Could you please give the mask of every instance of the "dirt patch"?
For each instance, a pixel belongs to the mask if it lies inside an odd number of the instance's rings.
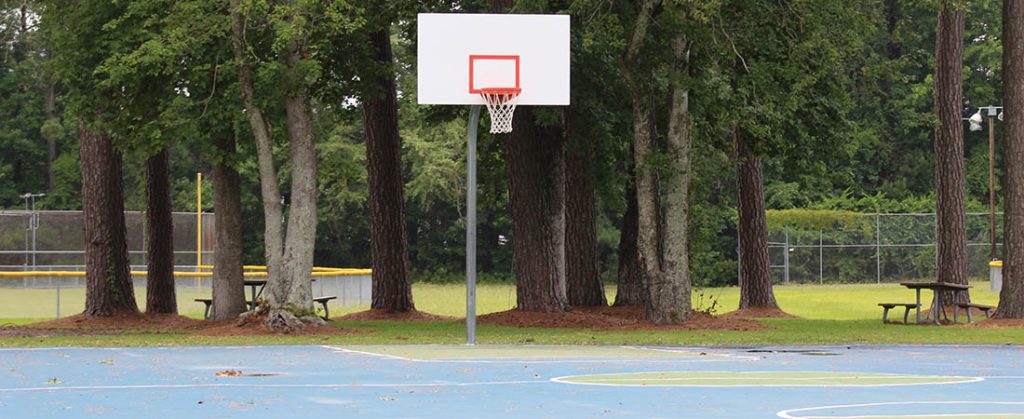
[[[798,318],[798,317],[785,312],[778,308],[745,308],[723,314],[721,317],[741,319],[772,318]]]
[[[40,337],[63,336],[85,336],[108,335],[117,335],[123,332],[116,330],[90,330],[70,328],[62,329],[46,329],[9,325],[0,325],[0,337]]]
[[[367,320],[374,321],[379,320],[412,322],[425,321],[448,321],[455,320],[455,317],[442,316],[414,310],[406,312],[389,312],[385,310],[375,309],[358,312],[331,319],[334,320],[341,320],[345,321],[354,320]]]
[[[689,320],[679,325],[655,325],[645,319],[643,306],[627,306],[625,307],[575,307],[572,311],[560,313],[543,313],[514,310],[489,314],[478,317],[478,323],[485,324],[518,327],[567,328],[581,328],[599,330],[706,330],[710,329],[725,330],[760,330],[772,328],[753,320],[715,316],[701,312],[694,312]]]
[[[993,328],[1019,328],[1024,327],[1024,319],[987,319],[985,320],[977,321],[966,326],[967,327],[984,328],[982,329]]]

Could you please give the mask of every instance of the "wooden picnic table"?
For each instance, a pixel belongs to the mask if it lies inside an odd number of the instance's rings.
[[[916,316],[917,323],[921,323],[920,309],[921,311],[921,289],[929,289],[933,291],[933,298],[931,315],[935,324],[940,324],[940,317],[944,313],[943,308],[945,304],[942,300],[943,291],[952,291],[954,294],[954,300],[959,293],[970,289],[969,285],[958,284],[936,281],[907,281],[899,283],[900,285],[916,291],[916,301],[917,303]]]
[[[251,298],[248,302],[250,309],[255,309],[258,299],[261,295],[264,288],[268,281],[266,277],[262,278],[244,278],[244,286],[250,287],[251,293]]]

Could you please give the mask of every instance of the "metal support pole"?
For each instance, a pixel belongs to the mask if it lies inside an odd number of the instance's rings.
[[[476,172],[477,158],[477,140],[478,126],[481,109],[481,105],[473,105],[470,110],[467,131],[467,199],[466,240],[466,278],[467,282],[466,295],[466,345],[475,345],[476,331],[476,280],[477,274],[476,270],[477,208],[477,176]]]
[[[196,273],[201,271],[200,265],[202,265],[202,174],[197,172],[197,219],[196,223],[197,227],[197,236],[196,241],[197,245],[196,256]],[[202,283],[201,277],[197,276],[195,280],[196,282],[196,288],[200,288]]]
[[[788,231],[788,227],[784,229],[785,244],[784,251],[784,266],[785,284],[789,286],[790,280],[790,265],[789,261],[790,259],[789,255],[790,251],[790,245]]]
[[[39,225],[39,217],[35,207],[35,200],[37,196],[41,196],[41,194],[31,194],[31,212],[30,219],[32,243],[32,265],[34,271],[37,264],[36,254],[37,248],[37,232]]]
[[[823,230],[819,228],[819,248],[818,246],[819,254],[819,284],[823,286]]]
[[[880,283],[881,274],[880,261],[880,248],[881,250],[880,241],[880,214],[876,214],[876,283]]]
[[[988,119],[989,125],[989,196],[990,218],[990,260],[997,260],[996,243],[996,208],[995,185],[994,164],[995,154],[994,150],[995,144],[994,117],[990,114]]]

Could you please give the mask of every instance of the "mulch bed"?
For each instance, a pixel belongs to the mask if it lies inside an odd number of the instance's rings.
[[[1024,319],[985,319],[982,315],[980,320],[965,326],[967,327],[984,328],[982,329],[995,328],[1017,328],[1024,327]]]
[[[778,308],[745,308],[723,314],[722,317],[742,319],[771,318],[800,318],[785,312]]]
[[[131,332],[158,333],[175,333],[186,332],[193,335],[214,337],[223,336],[260,336],[283,335],[263,327],[263,322],[257,319],[239,326],[238,320],[213,321],[193,319],[177,315],[163,314],[128,313],[109,317],[88,317],[80,314],[59,319],[20,326],[7,325],[0,327],[0,337],[92,336],[115,335]],[[300,336],[323,335],[341,335],[367,333],[369,332],[342,328],[329,325],[307,326],[303,331],[291,334]]]
[[[477,322],[483,324],[517,327],[578,328],[613,331],[638,330],[764,330],[773,328],[753,320],[710,315],[702,312],[693,312],[692,317],[680,325],[656,325],[646,320],[643,307],[637,306],[626,306],[624,307],[574,307],[571,311],[560,313],[546,313],[512,310],[479,316]]]
[[[392,321],[416,322],[431,321],[449,321],[457,319],[452,317],[438,315],[414,310],[406,312],[389,312],[385,310],[375,309],[365,311],[357,312],[331,319],[336,320],[348,321],[352,320],[357,321],[377,321],[381,320]]]

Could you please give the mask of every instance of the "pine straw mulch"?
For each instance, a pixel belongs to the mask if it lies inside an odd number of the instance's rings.
[[[984,319],[983,315],[979,318],[983,319],[967,325],[965,327],[969,327],[986,329],[995,328],[1019,328],[1024,327],[1024,319]]]
[[[90,336],[131,334],[136,333],[185,333],[193,335],[214,337],[223,336],[260,336],[283,335],[266,328],[260,318],[251,318],[245,322],[234,320],[217,321],[192,319],[183,316],[166,314],[125,313],[109,317],[90,317],[80,314],[59,319],[19,326],[8,325],[0,326],[0,337]],[[307,327],[303,331],[291,334],[300,336],[317,335],[340,335],[368,333],[364,331],[341,328],[327,324]]]
[[[513,327],[574,328],[614,331],[641,330],[763,330],[773,328],[753,320],[723,316],[715,316],[707,313],[694,311],[690,319],[679,325],[656,325],[645,319],[644,308],[640,306],[627,306],[623,307],[574,307],[571,311],[559,313],[526,312],[514,309],[507,311],[478,316],[477,323]]]
[[[799,318],[799,317],[785,312],[776,307],[770,308],[764,308],[759,307],[755,308],[745,308],[723,314],[722,317],[741,319],[772,318]]]
[[[380,309],[371,309],[369,310],[353,313],[338,317],[332,318],[332,320],[341,321],[391,321],[414,322],[445,321],[457,320],[455,317],[444,316],[413,310],[406,312],[391,312]]]

